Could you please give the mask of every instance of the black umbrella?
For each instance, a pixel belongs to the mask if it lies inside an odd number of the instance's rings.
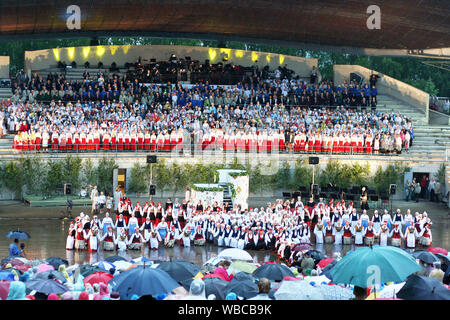
[[[193,278],[190,278],[180,281],[179,282],[183,288],[187,290],[188,291],[190,290],[190,286],[194,279]],[[205,280],[207,279],[203,279],[201,280]]]
[[[307,253],[314,261],[316,265],[320,260],[327,258],[327,256],[321,252],[317,250],[310,250]]]
[[[59,257],[51,257],[47,259],[46,258],[46,263],[53,266],[56,269],[54,270],[58,270],[59,266],[62,265],[68,266],[69,265],[68,261],[63,259]]]
[[[244,272],[239,272],[234,275],[233,279],[240,281],[247,280],[254,281],[255,279],[251,274]]]
[[[284,277],[287,276],[295,277],[294,273],[287,266],[279,264],[269,263],[263,265],[259,267],[253,272],[253,276],[257,278],[266,278],[272,281],[279,281],[283,280]]]
[[[106,258],[105,261],[112,263],[116,262],[117,261],[127,261],[126,259],[120,256],[116,255],[117,256],[111,256]]]
[[[49,277],[53,277],[53,278],[58,280],[64,283],[64,282],[68,281],[67,280],[61,272],[54,270],[49,270],[47,271],[41,272],[37,274],[32,278],[35,279],[49,279]]]
[[[156,268],[166,271],[171,277],[177,281],[181,281],[186,279],[195,277],[201,269],[200,267],[190,262],[182,260],[176,260],[170,261],[160,263]]]
[[[205,284],[205,291],[206,297],[207,297],[212,294],[216,295],[216,300],[224,300],[225,298],[224,291],[225,287],[229,284],[229,282],[221,279],[219,278],[205,278],[203,280]]]
[[[18,229],[19,230],[14,230],[9,232],[6,236],[7,238],[18,239],[28,239],[30,238],[29,234],[23,231],[21,231]]]
[[[84,277],[85,277],[95,272],[105,272],[105,270],[99,267],[87,264],[85,264],[79,267],[80,271],[80,274]]]
[[[238,296],[248,299],[255,297],[258,293],[258,288],[254,281],[246,280],[242,281],[234,280],[233,278],[233,280],[229,282],[225,288],[223,289],[223,293],[225,297],[230,293],[232,292],[236,294]]]
[[[142,266],[138,266],[123,272],[110,280],[109,285],[111,285],[113,291],[119,292],[121,299],[128,300],[135,294],[139,296],[148,295],[156,296],[158,294],[163,293],[167,294],[180,285],[168,274],[168,273],[161,269],[153,268]]]
[[[397,294],[397,297],[402,299],[409,300],[450,300],[450,290],[443,286],[439,280],[435,278],[424,277],[424,276],[411,275],[407,280],[405,284],[402,288]]]
[[[52,293],[61,294],[70,290],[65,286],[57,281],[52,279],[32,279],[25,282],[27,288],[31,290],[34,290],[40,293],[42,293],[48,295]]]
[[[440,260],[437,256],[432,253],[428,251],[423,250],[419,250],[412,253],[412,254],[416,259],[420,259],[419,260],[429,264],[432,264],[440,262]]]

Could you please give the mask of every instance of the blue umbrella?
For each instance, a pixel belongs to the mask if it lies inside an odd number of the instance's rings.
[[[48,295],[52,293],[61,294],[70,290],[65,286],[57,281],[52,279],[32,279],[25,282],[27,289],[34,290],[37,292],[42,293]]]
[[[58,270],[59,266],[62,265],[68,266],[69,265],[68,261],[59,257],[51,257],[47,259],[46,260],[47,264],[51,265],[56,269],[54,270]]]
[[[255,297],[258,293],[258,286],[253,281],[249,280],[238,281],[233,279],[233,280],[229,282],[223,290],[223,296],[226,296],[225,297],[231,292],[235,293],[238,296],[248,299]]]
[[[412,256],[419,260],[429,264],[432,264],[440,262],[440,260],[436,255],[431,252],[423,250],[419,250],[412,253]]]
[[[141,266],[137,266],[122,273],[110,280],[109,284],[113,287],[112,291],[116,291],[119,292],[121,299],[128,300],[135,294],[139,296],[150,295],[154,296],[161,293],[169,294],[174,289],[180,286],[174,279],[170,277],[168,273],[160,269]]]
[[[450,290],[443,286],[439,280],[435,278],[431,278],[422,276],[412,275],[407,280],[405,284],[402,288],[397,294],[397,298],[408,300],[450,300]]]
[[[9,232],[6,237],[8,238],[15,239],[28,239],[30,238],[29,234],[23,231],[18,230],[14,230]]]
[[[14,278],[14,274],[10,272],[6,271],[0,271],[0,280],[8,280],[12,281],[16,280]]]
[[[375,284],[380,284],[388,282],[402,282],[411,274],[420,270],[420,265],[415,261],[414,257],[399,248],[391,246],[376,246],[370,247],[361,247],[354,251],[347,253],[330,271],[334,283],[352,284],[364,288],[366,288]]]

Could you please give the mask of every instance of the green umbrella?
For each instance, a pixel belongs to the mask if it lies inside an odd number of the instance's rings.
[[[236,270],[251,274],[257,269],[256,265],[255,264],[243,261],[233,261],[230,266],[232,268]]]
[[[378,284],[389,282],[402,282],[411,274],[420,270],[420,266],[411,255],[396,247],[390,246],[376,246],[370,247],[361,247],[354,251],[349,252],[331,269],[330,273],[333,279],[333,283],[340,284],[352,284],[360,287],[365,288]]]

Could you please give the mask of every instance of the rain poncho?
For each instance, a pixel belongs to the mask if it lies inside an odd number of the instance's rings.
[[[29,300],[26,296],[26,287],[25,283],[18,281],[12,281],[10,284],[9,293],[7,299],[8,300]]]
[[[193,280],[190,286],[189,295],[184,299],[187,300],[206,300],[205,288],[205,284],[203,280],[201,279],[196,279],[194,280]]]
[[[67,271],[66,270],[66,266],[63,264],[58,267],[58,271],[62,273],[65,278],[67,282],[71,282],[71,279]]]

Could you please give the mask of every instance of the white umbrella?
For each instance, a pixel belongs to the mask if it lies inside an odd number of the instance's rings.
[[[377,298],[396,298],[397,293],[400,291],[405,284],[407,282],[400,282],[402,283],[388,285],[383,288],[377,296]]]
[[[315,286],[322,284],[322,282],[324,282],[328,284],[331,280],[326,277],[327,276],[322,275],[320,276],[308,276],[304,277],[304,280],[308,281],[309,283],[313,282]]]
[[[354,294],[353,293],[350,289],[346,288],[336,285],[326,285],[322,284],[317,287],[323,295],[324,299],[327,300],[349,300],[355,298]]]
[[[236,248],[231,248],[221,251],[218,255],[218,257],[233,260],[254,261],[252,257],[247,251]]]
[[[297,281],[282,281],[280,286],[274,294],[275,300],[324,300],[323,295],[320,290],[310,285],[307,281],[301,280]]]
[[[116,269],[116,267],[113,263],[106,261],[102,261],[95,263],[92,265],[97,266],[107,271],[109,271],[111,268]]]
[[[113,263],[116,268],[116,270],[124,270],[128,268],[133,264],[127,261],[117,261]]]

